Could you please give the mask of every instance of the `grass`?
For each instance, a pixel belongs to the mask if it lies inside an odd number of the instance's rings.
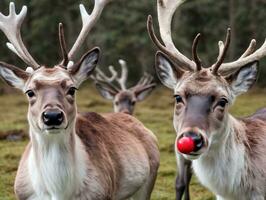
[[[175,158],[173,150],[173,145],[175,137],[175,132],[172,125],[173,100],[171,91],[164,88],[157,88],[148,99],[141,103],[137,104],[135,114],[143,123],[155,133],[158,138],[161,154],[161,163],[154,191],[153,190],[152,200],[175,200],[174,183],[176,172],[176,167]],[[14,142],[10,142],[2,140],[0,143],[0,200],[11,200],[15,199],[13,191],[13,185],[19,160],[24,148],[28,141]],[[0,96],[0,133],[3,132],[21,129],[27,131],[28,127],[26,117],[28,104],[23,94],[18,93],[2,96]],[[82,87],[78,93],[77,100],[79,111],[112,112],[112,103],[102,99],[92,86],[87,85]],[[235,102],[235,106],[231,109],[231,113],[237,116],[249,115],[260,107],[266,106],[266,91],[260,90],[254,90],[242,96]],[[214,200],[214,196],[200,185],[194,176],[191,183],[191,191],[192,199],[197,200]]]

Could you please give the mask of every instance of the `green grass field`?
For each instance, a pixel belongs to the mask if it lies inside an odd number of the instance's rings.
[[[175,158],[173,150],[173,145],[175,137],[175,133],[172,126],[172,117],[174,100],[171,91],[162,87],[156,89],[148,99],[142,103],[137,104],[135,115],[140,120],[155,133],[158,138],[161,154],[161,163],[155,188],[152,197],[153,200],[175,200],[174,184],[176,172]],[[13,185],[19,160],[24,148],[28,141],[12,142],[1,140],[0,143],[0,200],[11,200],[15,199],[13,191]],[[27,100],[22,93],[0,96],[0,134],[4,134],[8,131],[21,130],[27,131],[27,122],[26,118],[27,108]],[[83,87],[78,92],[77,99],[78,111],[112,112],[112,107],[111,102],[103,100],[98,94],[93,87],[88,85]],[[248,115],[260,108],[266,106],[266,91],[256,89],[243,96],[239,97],[231,111],[234,115],[239,116]],[[201,186],[194,176],[191,185],[191,194],[193,200],[210,200],[214,199],[213,195]]]

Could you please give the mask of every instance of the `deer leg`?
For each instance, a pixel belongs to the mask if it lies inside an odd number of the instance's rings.
[[[185,160],[185,171],[184,175],[185,175],[184,179],[185,185],[185,200],[190,200],[189,187],[191,179],[193,173],[192,172],[192,167],[191,169],[192,162],[188,160]]]
[[[178,169],[178,173],[176,179],[175,187],[176,191],[176,200],[181,200],[184,193],[186,187],[185,182],[185,178],[184,180],[185,174],[185,161],[184,157],[178,154],[177,155]]]

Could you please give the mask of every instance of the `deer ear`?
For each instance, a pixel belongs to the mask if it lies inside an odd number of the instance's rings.
[[[77,87],[79,87],[82,82],[86,80],[93,71],[95,68],[98,62],[100,54],[100,49],[98,48],[94,48],[82,56],[82,57],[79,62],[68,68],[69,73],[71,74]]]
[[[141,87],[141,88],[134,91],[137,101],[141,101],[145,99],[153,90],[156,86],[156,84],[151,84],[144,87]]]
[[[96,89],[100,92],[101,96],[102,96],[106,99],[111,100],[113,100],[115,96],[117,93],[117,92],[106,86],[98,83],[94,84],[96,85]]]
[[[165,54],[159,51],[156,53],[155,68],[156,72],[161,82],[167,87],[171,89],[175,89],[174,88],[184,73],[184,71],[175,67],[175,66]]]
[[[26,82],[28,79],[30,75],[30,74],[12,65],[7,64],[3,62],[0,62],[0,77],[8,84],[13,87],[23,90]]]
[[[245,92],[246,92],[253,86],[257,79],[258,67],[258,61],[254,61],[256,62],[252,62],[244,66],[239,70],[228,77],[226,77],[226,79],[230,85],[235,96],[237,96]]]

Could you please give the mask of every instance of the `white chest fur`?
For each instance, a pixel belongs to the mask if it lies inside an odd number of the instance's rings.
[[[245,171],[245,163],[244,148],[239,145],[237,146],[231,143],[232,144],[222,144],[221,146],[215,147],[210,149],[208,155],[204,155],[198,159],[193,161],[193,167],[196,174],[202,184],[208,188],[214,193],[223,197],[227,199],[243,199],[245,198],[240,198],[243,193],[243,189],[241,185],[242,178],[246,176],[244,175]]]
[[[59,138],[53,138],[51,140],[43,141],[43,143],[34,144],[30,152],[28,162],[28,166],[30,178],[35,195],[39,198],[36,199],[46,199],[59,200],[64,200],[73,199],[74,197],[79,191],[83,186],[84,181],[86,177],[86,157],[85,153],[79,143],[79,140],[75,140],[75,144],[72,146],[62,140],[64,142],[50,142],[53,140],[59,141]],[[57,137],[62,137],[58,135]]]

